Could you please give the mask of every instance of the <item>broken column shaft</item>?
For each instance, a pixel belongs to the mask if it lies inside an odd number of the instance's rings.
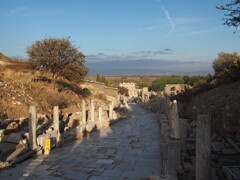
[[[54,130],[57,131],[57,139],[56,140],[58,144],[60,141],[60,136],[59,121],[59,107],[58,106],[54,106],[53,115]]]
[[[209,115],[198,115],[197,121],[196,134],[196,180],[210,180],[211,178],[211,119]]]
[[[36,115],[36,111],[35,106],[30,106],[29,112],[30,118],[30,123],[29,134],[30,148],[33,150],[37,149],[36,136],[36,124],[37,120]]]
[[[86,124],[86,103],[84,99],[82,99],[82,123],[85,124]]]
[[[174,100],[171,106],[170,112],[171,118],[170,116],[171,120],[171,123],[172,133],[171,137],[175,139],[180,139],[180,135],[179,120],[178,109],[177,102],[178,101]]]
[[[94,117],[95,119],[94,115],[95,117],[95,107],[94,100],[91,100],[91,108],[90,106],[91,110],[90,109],[91,117],[91,121],[94,122]]]

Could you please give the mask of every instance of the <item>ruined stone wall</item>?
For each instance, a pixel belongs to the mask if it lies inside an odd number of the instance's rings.
[[[190,94],[185,96],[184,95],[185,99],[179,100],[179,113],[180,117],[192,120],[196,119],[197,115],[197,110],[201,106],[205,106],[205,108],[209,110],[212,109],[213,115],[213,132],[223,137],[227,137],[231,136],[234,137],[237,133],[238,135],[240,130],[236,127],[240,127],[240,100],[239,102],[240,96],[240,82],[238,82],[228,85],[218,88],[213,89],[194,96]]]
[[[166,84],[164,91],[165,94],[168,95],[175,95],[184,91],[188,88],[189,88],[189,86],[185,84]]]
[[[136,88],[136,84],[134,83],[127,83],[123,82],[125,83],[121,83],[120,82],[119,87],[123,87],[127,89],[128,89],[128,94],[130,98],[133,97],[137,97],[138,96],[138,92]]]

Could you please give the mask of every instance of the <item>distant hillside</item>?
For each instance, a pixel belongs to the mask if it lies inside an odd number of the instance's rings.
[[[5,54],[0,53],[0,64],[2,65],[11,63],[11,59],[4,55]]]

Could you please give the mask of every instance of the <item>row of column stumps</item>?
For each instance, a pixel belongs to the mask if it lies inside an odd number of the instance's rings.
[[[29,140],[30,148],[33,150],[37,150],[38,147],[37,142],[36,129],[37,119],[36,110],[35,106],[30,106],[29,111],[29,126],[30,124],[29,133]],[[54,106],[53,111],[53,124],[54,130],[58,131],[57,132],[56,145],[60,142],[61,138],[61,136],[59,126],[59,108],[58,106]],[[83,98],[82,103],[82,120],[83,124],[86,124],[87,123],[86,114],[86,102]],[[91,100],[90,103],[91,104],[90,111],[90,121],[93,122],[95,121],[95,107],[94,100]],[[100,106],[99,105],[98,112],[98,119],[100,123],[100,125],[103,121],[102,114],[103,116],[103,108]],[[109,105],[109,120],[112,120],[113,116],[113,110],[114,104],[112,101]]]

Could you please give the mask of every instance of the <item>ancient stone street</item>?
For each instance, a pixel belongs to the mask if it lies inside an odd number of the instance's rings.
[[[159,179],[162,171],[162,165],[160,147],[160,132],[158,122],[153,118],[154,114],[148,113],[137,105],[131,103],[130,108],[130,114],[128,119],[122,120],[111,126],[103,130],[94,132],[81,139],[67,143],[63,147],[52,150],[50,156],[39,156],[28,160],[11,168],[5,169],[0,171],[0,179],[4,179],[8,180],[15,179],[37,179],[41,180],[46,179],[54,180],[61,179],[80,179],[97,180],[102,179],[106,180],[111,179]]]

